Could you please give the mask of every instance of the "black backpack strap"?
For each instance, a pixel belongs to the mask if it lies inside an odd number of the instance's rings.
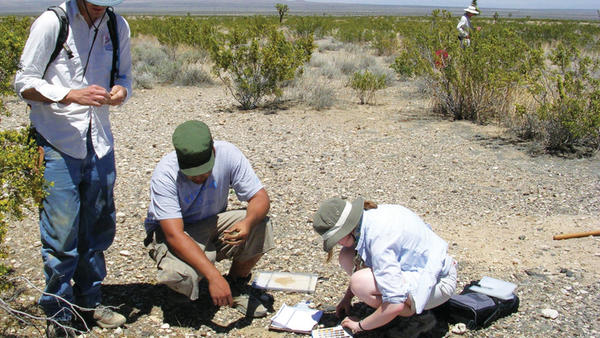
[[[50,57],[48,64],[47,64],[43,75],[45,75],[49,65],[54,61],[60,52],[64,48],[67,53],[69,58],[73,58],[73,53],[66,43],[69,31],[69,20],[66,11],[62,7],[58,6],[52,6],[47,9],[55,13],[59,21],[59,32],[56,43],[55,48]]]
[[[108,7],[106,11],[108,16],[107,24],[110,37],[113,49],[112,65],[111,69],[110,80],[110,88],[113,87],[116,79],[119,78],[119,61],[120,57],[119,40],[117,24],[117,19],[112,7]]]

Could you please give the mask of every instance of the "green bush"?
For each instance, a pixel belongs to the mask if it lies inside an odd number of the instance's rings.
[[[29,134],[27,129],[23,128],[19,130],[8,130],[0,132],[0,185],[1,189],[0,198],[0,241],[4,237],[7,225],[12,220],[21,220],[24,216],[23,209],[37,205],[44,195],[43,188],[44,181],[43,174],[43,167],[39,160],[39,155],[35,141]],[[6,272],[6,267],[0,265],[0,276]],[[4,253],[2,249],[0,256]]]
[[[369,104],[373,102],[376,91],[382,89],[386,87],[386,75],[376,75],[372,73],[367,70],[363,72],[355,72],[352,77],[349,83],[350,87],[355,90],[360,100],[360,104]]]
[[[582,56],[579,49],[571,45],[567,45],[560,43],[549,57],[552,65],[549,69],[543,69],[530,79],[529,91],[537,104],[537,109],[529,111],[521,105],[516,111],[516,116],[519,122],[521,137],[540,140],[546,150],[553,151],[575,151],[578,147],[582,147],[586,150],[596,151],[600,145],[600,80],[598,73],[600,68],[599,61],[586,56]]]
[[[502,119],[514,104],[516,90],[525,82],[528,75],[536,70],[541,64],[541,52],[531,47],[515,32],[507,28],[495,25],[485,26],[480,34],[473,32],[470,47],[461,50],[456,34],[455,21],[448,12],[434,11],[430,26],[424,31],[406,41],[406,46],[392,66],[402,76],[424,75],[430,83],[431,92],[437,109],[457,119],[465,119],[482,123],[492,120]]]
[[[43,198],[43,168],[38,167],[38,154],[36,145],[26,129],[19,130],[0,130],[0,245],[2,245],[8,222],[17,219],[23,219],[23,209],[33,206]],[[13,95],[12,85],[12,79],[18,68],[20,54],[26,41],[30,21],[26,18],[5,17],[0,19],[0,95]],[[8,114],[2,100],[0,98],[0,115]],[[0,276],[5,275],[9,268],[0,264]],[[4,249],[0,247],[0,257],[5,255]]]
[[[215,65],[214,72],[224,83],[230,92],[239,103],[243,109],[253,109],[267,96],[273,95],[278,98],[281,94],[281,87],[283,82],[294,78],[298,70],[304,63],[309,61],[314,46],[312,36],[304,37],[299,37],[294,40],[286,38],[283,33],[272,25],[260,32],[235,30],[225,35],[221,38],[215,37],[210,48],[211,57]]]
[[[378,32],[373,36],[373,40],[371,42],[371,47],[375,49],[377,56],[388,56],[393,54],[398,48],[398,41],[395,32]]]

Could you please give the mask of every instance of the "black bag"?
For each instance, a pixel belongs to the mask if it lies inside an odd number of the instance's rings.
[[[441,310],[446,314],[449,323],[464,323],[469,329],[473,330],[487,327],[496,319],[501,318],[518,311],[519,302],[519,298],[513,294],[511,299],[505,300],[490,296],[470,290],[471,285],[477,285],[478,281],[473,281],[463,289],[460,295],[454,295],[443,305]]]

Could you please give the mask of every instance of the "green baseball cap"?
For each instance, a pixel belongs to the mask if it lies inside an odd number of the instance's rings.
[[[172,141],[175,148],[180,169],[186,176],[196,176],[204,174],[212,170],[215,158],[213,146],[213,140],[208,126],[203,122],[195,120],[190,120],[179,125],[175,130],[172,137]]]

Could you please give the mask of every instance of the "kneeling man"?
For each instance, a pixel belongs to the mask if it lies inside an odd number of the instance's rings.
[[[151,179],[150,192],[151,199],[145,226],[148,236],[145,243],[153,260],[157,261],[158,281],[193,300],[199,298],[199,280],[206,278],[211,299],[216,306],[230,305],[251,318],[266,316],[267,310],[251,292],[248,285],[251,270],[266,251],[273,248],[272,226],[266,216],[270,207],[270,199],[247,159],[237,147],[225,141],[213,141],[209,128],[204,122],[191,120],[183,123],[175,129],[172,139],[175,150],[163,157],[155,169]],[[247,209],[226,211],[230,187],[234,190],[240,201],[247,201]],[[223,277],[213,263],[226,258],[233,260],[227,276]]]

